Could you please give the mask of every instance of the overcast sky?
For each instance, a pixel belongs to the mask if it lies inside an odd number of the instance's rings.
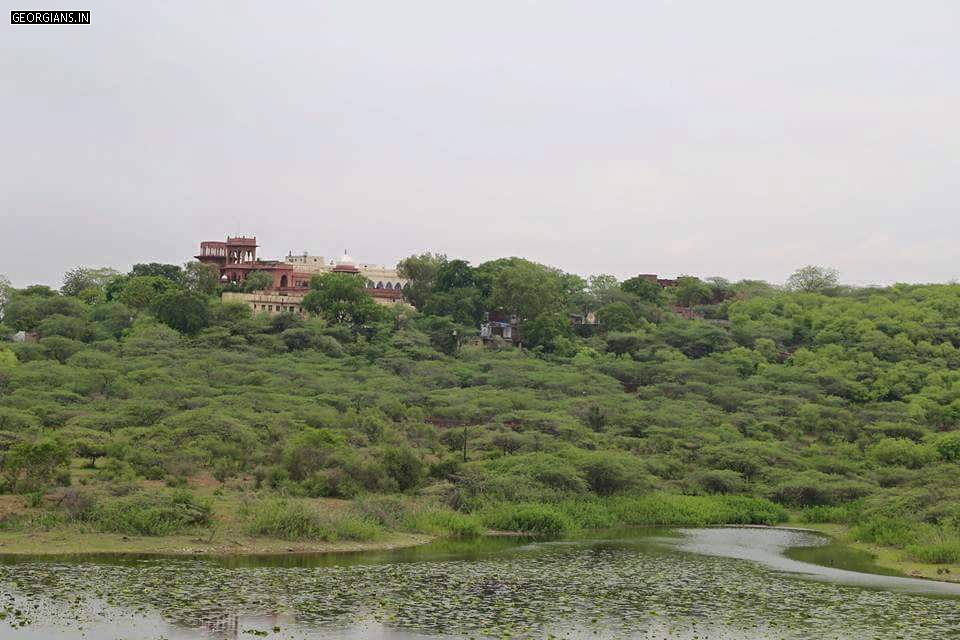
[[[845,282],[946,281],[960,277],[960,3],[955,0],[703,1],[437,1],[83,2],[65,8],[92,10],[90,26],[10,26],[9,9],[58,8],[47,2],[0,0],[5,6],[0,28],[0,269],[17,285],[59,282],[63,271],[78,265],[127,268],[136,261],[186,262],[202,240],[234,234],[257,235],[263,257],[281,257],[290,250],[331,256],[346,249],[359,260],[392,264],[413,252],[436,251],[473,261],[518,254],[578,273],[693,275],[783,281],[795,267],[810,263],[835,266]]]

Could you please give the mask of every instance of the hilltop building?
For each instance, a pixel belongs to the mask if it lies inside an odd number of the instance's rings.
[[[215,265],[220,271],[220,278],[223,283],[242,285],[251,272],[263,272],[272,275],[272,284],[263,290],[250,293],[226,292],[223,299],[247,303],[256,312],[276,313],[287,312],[301,313],[300,303],[308,291],[310,278],[314,275],[331,272],[352,274],[365,279],[367,292],[377,303],[389,305],[403,302],[403,291],[408,285],[408,281],[400,277],[396,269],[390,269],[383,266],[358,262],[345,252],[339,259],[327,261],[322,257],[306,254],[288,254],[285,260],[264,260],[257,257],[258,244],[255,237],[227,237],[225,241],[203,241],[195,258],[202,263]]]

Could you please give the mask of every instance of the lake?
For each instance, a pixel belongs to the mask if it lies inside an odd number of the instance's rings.
[[[292,555],[261,557],[134,557],[100,556],[40,558],[3,557],[0,561],[0,638],[35,639],[57,638],[114,639],[258,638],[367,638],[398,639],[500,637],[730,639],[960,638],[960,585],[906,578],[878,570],[868,556],[808,532],[744,528],[609,531],[552,543],[494,537],[476,541],[441,541],[420,547],[389,552],[316,556]]]

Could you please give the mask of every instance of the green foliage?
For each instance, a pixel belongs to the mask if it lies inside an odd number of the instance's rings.
[[[562,518],[561,529],[626,524],[700,524],[779,521],[783,505],[799,510],[800,520],[848,523],[862,539],[923,549],[960,540],[960,491],[956,484],[960,447],[960,293],[958,285],[902,285],[864,290],[835,287],[813,291],[789,291],[758,283],[689,278],[663,290],[643,277],[618,285],[609,275],[583,279],[514,257],[471,266],[462,261],[422,255],[407,264],[422,286],[422,309],[375,307],[360,279],[342,273],[320,281],[310,295],[317,317],[253,314],[247,306],[216,302],[217,281],[195,264],[182,271],[152,266],[110,279],[94,297],[89,286],[71,286],[67,296],[42,286],[4,290],[4,332],[38,331],[40,342],[6,342],[0,348],[0,453],[5,491],[46,492],[71,480],[67,464],[74,456],[74,479],[126,493],[146,479],[182,485],[189,476],[211,474],[229,486],[250,484],[287,497],[378,499],[393,493],[369,513],[355,511],[342,527],[461,532],[477,531],[482,515],[523,505],[541,505]],[[524,349],[489,350],[471,344],[479,315],[499,306],[523,315]],[[600,335],[574,334],[567,314],[600,310]],[[350,536],[308,508],[305,527],[318,536]],[[278,508],[257,530],[297,530],[296,517]],[[674,314],[676,305],[692,305],[703,320],[688,320]],[[511,525],[550,528],[528,513]],[[414,496],[428,496],[433,513],[410,507]],[[145,530],[167,530],[132,514]],[[117,496],[99,499],[97,509],[108,509]]]
[[[49,438],[34,441],[22,442],[10,447],[3,457],[2,468],[5,483],[12,491],[19,492],[35,491],[49,485],[65,471],[70,459],[70,450],[63,442]]]
[[[932,462],[937,456],[937,449],[929,446],[918,444],[906,439],[892,438],[884,438],[868,448],[867,453],[868,457],[880,464],[887,466],[902,466],[910,468],[920,468]]]
[[[787,287],[793,290],[805,292],[827,292],[837,287],[839,275],[836,269],[816,266],[805,266],[795,271],[790,277],[787,282]]]
[[[366,292],[364,282],[355,275],[331,272],[315,276],[310,281],[310,291],[303,299],[302,306],[305,310],[323,317],[328,323],[358,326],[379,320],[382,315],[380,308]]]
[[[447,261],[446,255],[425,253],[423,254],[410,256],[399,262],[398,267],[398,274],[409,281],[409,286],[404,292],[406,299],[418,309],[424,307],[434,288],[439,270]]]
[[[605,332],[623,332],[631,330],[637,323],[637,318],[635,313],[628,303],[620,302],[615,302],[600,308],[597,312],[597,318],[601,325],[601,329]]]
[[[946,542],[924,545],[909,545],[906,547],[909,557],[920,562],[938,564],[960,564],[960,542]]]
[[[246,518],[246,528],[250,535],[271,537],[294,541],[299,540],[325,541],[350,540],[366,541],[375,539],[382,533],[382,529],[372,522],[348,510],[335,510],[321,513],[300,502],[278,499],[261,501],[246,506],[242,513]]]
[[[654,278],[641,276],[637,276],[632,278],[625,280],[620,286],[623,291],[635,296],[642,301],[658,305],[662,304],[663,298],[663,294],[662,287]]]
[[[178,490],[167,496],[153,496],[141,495],[113,500],[96,505],[85,516],[99,531],[131,535],[154,536],[169,535],[193,527],[210,525],[212,509],[208,502],[198,500],[189,492]]]
[[[202,295],[182,290],[167,292],[157,297],[151,304],[151,310],[158,320],[184,334],[195,334],[208,325],[208,311],[207,300]]]
[[[122,284],[122,288],[112,298],[134,309],[141,310],[148,308],[161,296],[175,289],[176,285],[165,277],[154,275],[140,275],[127,278]]]
[[[271,273],[264,271],[250,271],[244,280],[242,288],[244,292],[249,292],[260,291],[272,287],[273,283],[273,277]]]
[[[523,533],[548,538],[555,538],[560,537],[572,531],[575,527],[573,520],[564,512],[552,506],[537,504],[499,504],[490,507],[481,513],[481,518],[485,525],[493,529],[498,530]]]

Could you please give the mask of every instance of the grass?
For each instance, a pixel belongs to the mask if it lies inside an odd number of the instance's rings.
[[[204,527],[211,523],[212,506],[209,501],[197,499],[187,491],[174,491],[170,496],[139,496],[123,499],[117,499],[101,505],[94,505],[85,513],[77,515],[79,518],[89,521],[99,532],[146,536],[161,536],[174,534],[193,527]]]
[[[412,531],[444,537],[469,538],[475,538],[484,534],[486,530],[479,517],[472,514],[465,514],[448,509],[437,507],[429,507],[410,514],[405,525]]]
[[[382,527],[371,520],[350,510],[329,511],[322,513],[301,502],[296,502],[283,499],[266,499],[244,506],[242,515],[246,520],[246,532],[253,536],[264,536],[286,540],[298,541],[305,540],[318,540],[330,542],[341,540],[370,541],[375,539],[383,533]]]
[[[551,538],[560,537],[570,532],[576,528],[576,523],[570,516],[555,506],[536,504],[508,504],[502,503],[485,508],[480,514],[481,519],[486,526],[494,529],[522,533]]]
[[[960,564],[960,542],[944,542],[925,545],[909,545],[906,547],[907,555],[912,559],[920,562],[932,564]]]

